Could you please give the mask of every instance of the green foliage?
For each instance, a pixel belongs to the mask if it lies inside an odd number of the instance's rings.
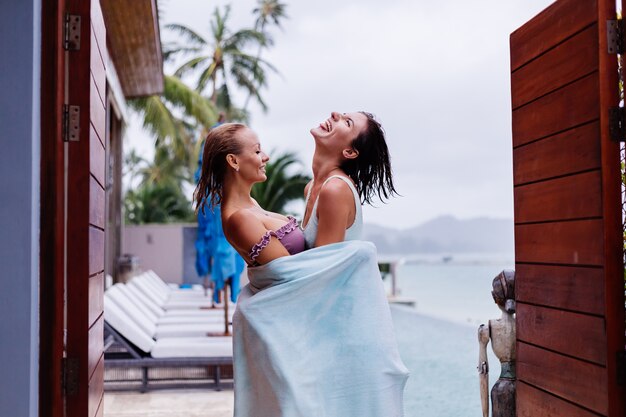
[[[134,190],[129,190],[126,194],[124,201],[125,215],[126,224],[164,223],[177,222],[191,222],[195,221],[195,216],[190,203],[179,187],[171,183],[147,183]]]
[[[266,210],[275,212],[284,213],[286,206],[289,202],[303,198],[303,193],[304,187],[311,179],[308,175],[301,173],[290,174],[295,165],[302,165],[293,152],[287,152],[280,155],[266,165],[266,169],[267,181],[255,184],[250,195]]]
[[[183,191],[183,184],[188,182],[186,167],[182,166],[171,154],[169,148],[161,146],[155,150],[154,160],[150,162],[139,156],[133,151],[127,155],[125,159],[126,174],[132,184],[139,179],[139,184],[136,188],[127,191],[124,198],[125,216],[125,223],[130,224],[188,222],[196,221],[192,208],[192,204]]]
[[[186,168],[185,176],[187,180],[191,180],[195,168],[197,139],[217,121],[217,113],[214,105],[196,91],[185,84],[176,76],[165,76],[164,90],[161,95],[135,99],[129,101],[129,105],[143,117],[143,127],[155,137],[155,148],[158,154],[160,148],[166,149],[169,157],[173,158],[174,162]]]

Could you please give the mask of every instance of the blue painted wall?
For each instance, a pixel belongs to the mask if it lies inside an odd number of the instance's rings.
[[[39,332],[38,315],[39,215],[40,129],[40,82],[41,0],[13,1],[1,0],[0,5],[0,288],[0,417],[36,417],[38,413],[38,358]]]

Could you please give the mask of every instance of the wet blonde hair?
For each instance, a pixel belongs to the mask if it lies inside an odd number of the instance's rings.
[[[226,172],[228,168],[226,158],[227,154],[233,154],[238,155],[242,148],[238,137],[238,133],[247,127],[245,125],[237,123],[226,123],[211,129],[205,140],[203,151],[203,156],[200,179],[194,192],[194,198],[196,206],[196,212],[203,210],[207,204],[211,209],[216,205],[220,203],[223,197],[223,185]]]

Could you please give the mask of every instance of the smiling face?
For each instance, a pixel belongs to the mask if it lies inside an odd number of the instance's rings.
[[[253,183],[262,182],[267,179],[265,171],[269,158],[261,149],[260,142],[257,135],[250,128],[245,128],[238,132],[237,139],[241,147],[241,152],[235,155],[231,154],[227,155],[227,161],[232,168],[236,171],[236,175],[247,182]]]
[[[333,151],[341,153],[352,147],[352,142],[358,135],[366,130],[367,126],[367,117],[363,114],[359,112],[345,113],[332,112],[330,117],[321,123],[316,127],[310,130],[318,146],[322,146]]]

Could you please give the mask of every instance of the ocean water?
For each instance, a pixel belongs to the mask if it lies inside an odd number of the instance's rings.
[[[514,264],[511,258],[499,256],[486,257],[464,256],[444,262],[439,258],[416,259],[399,267],[397,284],[403,296],[416,299],[417,307],[392,306],[392,314],[401,356],[411,374],[405,390],[405,405],[406,417],[465,417],[481,415],[478,373],[476,369],[478,361],[478,348],[477,329],[479,324],[500,317],[501,313],[491,298],[491,281],[502,269],[512,269]],[[490,387],[494,384],[500,373],[499,362],[488,345],[488,354],[490,369]]]

